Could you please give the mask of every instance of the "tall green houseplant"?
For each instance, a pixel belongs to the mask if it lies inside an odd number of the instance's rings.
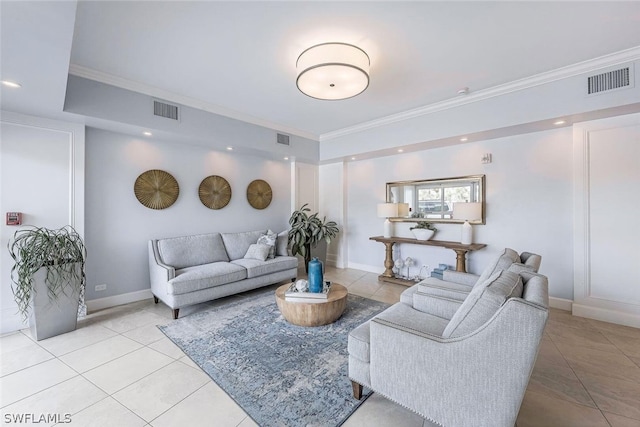
[[[290,228],[288,235],[288,241],[293,255],[300,255],[304,258],[305,264],[305,269],[308,273],[308,264],[311,259],[311,248],[316,246],[323,239],[328,243],[338,235],[339,230],[335,221],[326,221],[326,216],[321,220],[316,213],[309,215],[310,209],[306,203],[300,209],[293,212],[289,220]]]
[[[84,296],[86,249],[81,237],[73,227],[67,226],[59,229],[50,229],[42,227],[28,227],[19,229],[9,241],[8,246],[9,252],[14,261],[11,271],[12,289],[18,308],[24,319],[28,318],[33,337],[38,340],[74,330],[76,325],[79,301]]]

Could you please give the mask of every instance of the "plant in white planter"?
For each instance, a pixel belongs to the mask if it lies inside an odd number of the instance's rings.
[[[308,273],[308,264],[311,259],[311,248],[317,246],[323,239],[328,244],[330,240],[338,235],[339,229],[336,222],[332,221],[326,221],[326,218],[320,219],[317,212],[309,216],[310,210],[305,203],[300,209],[293,212],[289,220],[291,227],[288,233],[288,241],[293,255],[301,255],[304,259],[305,265],[305,269]]]
[[[431,223],[424,221],[419,221],[416,226],[409,228],[412,232],[417,240],[425,241],[430,239],[434,234],[437,229]]]
[[[28,318],[32,335],[37,341],[74,330],[77,324],[78,306],[84,294],[86,249],[80,235],[70,225],[59,229],[29,227],[18,230],[8,244],[9,252],[15,263],[11,270],[12,289],[19,311],[26,320]]]

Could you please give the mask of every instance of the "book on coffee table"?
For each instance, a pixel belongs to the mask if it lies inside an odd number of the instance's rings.
[[[322,302],[327,300],[331,287],[331,281],[325,281],[324,283],[322,292],[317,293],[309,292],[308,290],[304,291],[300,291],[296,288],[296,284],[292,283],[285,293],[285,299],[289,301],[298,302]]]

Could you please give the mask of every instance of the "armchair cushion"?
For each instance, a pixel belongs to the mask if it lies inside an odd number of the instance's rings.
[[[477,286],[472,290],[456,312],[444,330],[442,336],[446,338],[462,336],[477,329],[491,318],[507,299],[514,297],[522,297],[523,285],[522,278],[518,274],[507,271],[499,271],[491,276],[488,280]]]
[[[464,300],[452,299],[440,296],[436,296],[422,293],[418,290],[414,295],[413,302],[413,308],[419,311],[440,317],[444,319],[451,319],[460,307]]]
[[[521,261],[520,255],[514,250],[509,248],[505,248],[485,269],[480,276],[476,282],[475,287],[485,282],[490,277],[495,273],[502,270],[506,270],[511,264],[516,263]]]

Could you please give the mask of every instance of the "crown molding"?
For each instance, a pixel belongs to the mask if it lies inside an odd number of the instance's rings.
[[[143,83],[127,79],[79,65],[71,63],[69,67],[69,74],[128,90],[204,111],[237,120],[249,123],[281,132],[317,141],[319,140],[319,136],[293,127],[286,126],[266,120],[258,118],[254,116],[206,102],[198,99],[182,95]]]
[[[640,46],[632,48],[553,70],[515,81],[485,89],[455,98],[431,104],[363,123],[357,125],[326,133],[320,135],[319,140],[321,142],[339,138],[351,134],[434,113],[522,90],[564,79],[596,70],[605,68],[640,59]]]

